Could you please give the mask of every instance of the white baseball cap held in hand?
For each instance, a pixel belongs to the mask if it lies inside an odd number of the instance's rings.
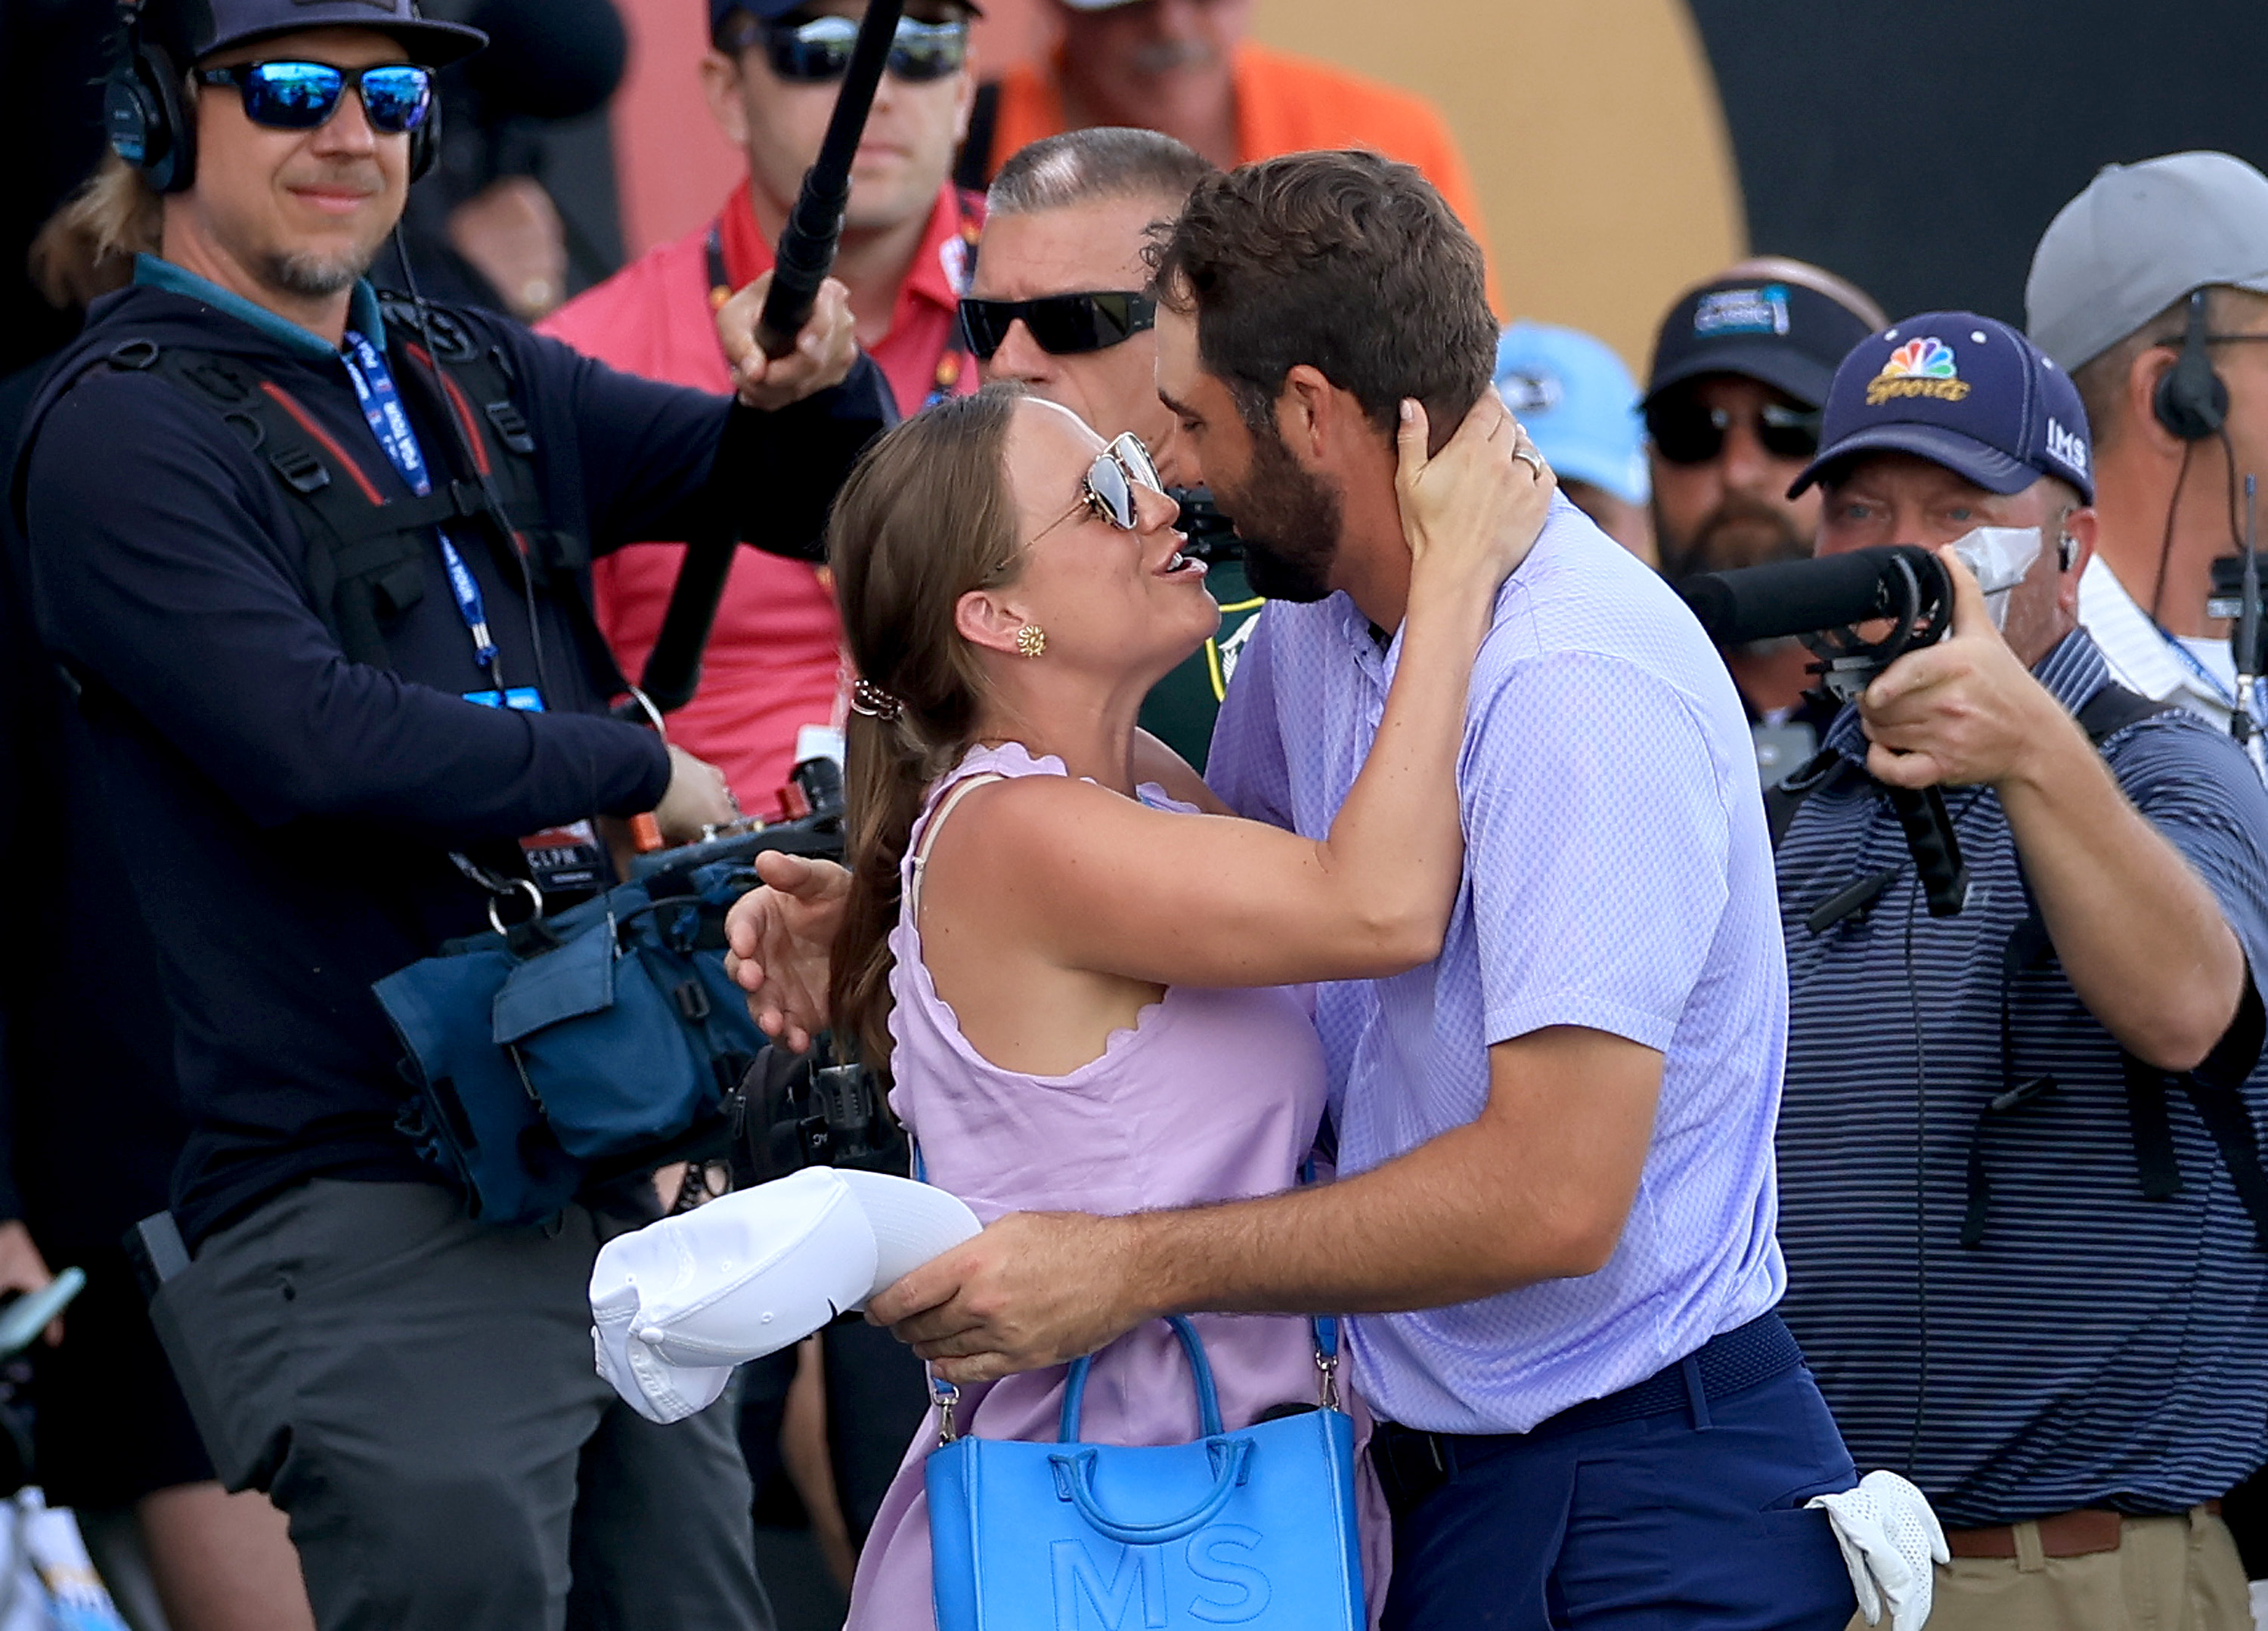
[[[787,1347],[853,1309],[913,1268],[978,1233],[981,1225],[965,1204],[945,1191],[910,1179],[847,1169],[810,1168],[620,1236],[600,1247],[590,1287],[598,1372],[642,1414],[660,1423],[682,1420],[720,1398],[734,1366]]]

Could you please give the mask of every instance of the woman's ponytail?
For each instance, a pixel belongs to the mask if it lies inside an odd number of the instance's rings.
[[[853,1044],[862,1062],[886,1070],[891,1050],[888,937],[900,913],[902,863],[928,789],[959,761],[973,732],[982,684],[982,669],[954,624],[959,600],[971,590],[1006,581],[1016,569],[1020,549],[1018,512],[1006,488],[1005,458],[1007,430],[1020,389],[991,386],[976,394],[939,403],[887,433],[860,461],[837,502],[829,529],[829,555],[849,654],[861,682],[847,734],[846,802],[852,891],[834,950],[831,1000],[836,1037]]]

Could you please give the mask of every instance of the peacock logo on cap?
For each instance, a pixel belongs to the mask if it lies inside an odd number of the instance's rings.
[[[1970,383],[1960,378],[1953,349],[1935,336],[1910,339],[1893,350],[1879,373],[1868,383],[1867,403],[1876,408],[1898,398],[1927,397],[1956,403],[1970,393]]]

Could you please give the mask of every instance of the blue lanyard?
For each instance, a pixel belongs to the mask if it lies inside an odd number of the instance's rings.
[[[430,495],[433,484],[383,353],[357,331],[348,330],[343,357],[367,422],[398,474],[420,498]],[[476,579],[446,532],[438,533],[438,540],[452,594],[473,641],[475,663],[484,671],[494,670],[499,655],[486,619],[483,594]]]
[[[2235,693],[2198,659],[2186,645],[2154,622],[2153,626],[2169,651],[2220,701],[2234,709],[2237,701]],[[2268,680],[2255,677],[2251,713],[2256,724],[2263,723],[2263,702],[2268,701]]]

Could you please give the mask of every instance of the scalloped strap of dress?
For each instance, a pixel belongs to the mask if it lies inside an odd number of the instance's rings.
[[[919,919],[921,890],[930,848],[942,826],[963,795],[983,784],[1011,779],[998,772],[982,772],[968,776],[951,786],[931,814],[911,862],[907,896],[917,929]]]

